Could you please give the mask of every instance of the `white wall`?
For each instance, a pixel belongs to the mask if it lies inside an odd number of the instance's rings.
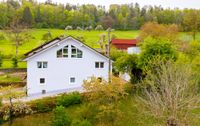
[[[130,54],[139,54],[141,51],[140,47],[130,47],[127,49],[127,53]]]
[[[60,44],[53,47],[39,54],[37,54],[29,59],[28,58],[27,65],[27,85],[28,95],[39,94],[41,94],[42,90],[46,90],[47,94],[49,92],[66,89],[73,88],[81,87],[83,83],[83,80],[87,79],[92,76],[101,77],[102,77],[107,80],[108,74],[108,59],[86,47],[82,44],[73,39],[69,38],[68,38],[63,41],[65,42],[60,42]],[[67,45],[73,45],[79,49],[83,51],[83,58],[71,58],[71,51],[69,47],[68,53],[69,57],[67,58],[57,58],[56,54],[57,50],[58,50],[62,48]],[[37,68],[37,62],[39,61],[47,61],[48,63],[48,68]],[[103,61],[104,63],[104,68],[95,68],[95,62],[97,61]],[[70,79],[70,77],[74,77],[76,78],[76,82],[75,84],[71,84],[69,83]],[[44,85],[40,85],[40,78],[45,78],[45,83]]]

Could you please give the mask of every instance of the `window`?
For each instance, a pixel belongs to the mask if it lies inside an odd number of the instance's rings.
[[[62,58],[63,57],[67,58],[68,56],[68,45],[64,47],[63,48],[58,50],[57,53],[57,58]]]
[[[95,68],[99,68],[99,62],[95,62]]]
[[[104,68],[104,62],[100,62],[100,68]]]
[[[40,84],[44,84],[45,82],[45,78],[40,78]]]
[[[104,62],[95,62],[95,68],[104,68]]]
[[[83,53],[81,53],[83,52],[75,47],[76,46],[71,45],[71,57],[74,58],[82,58]]]
[[[43,68],[47,68],[47,64],[49,64],[47,62],[43,62]]]
[[[46,94],[46,90],[42,90],[42,94]]]
[[[75,83],[75,77],[71,77],[70,79],[70,83]]]
[[[37,67],[40,68],[47,68],[48,66],[48,62],[44,61],[46,62],[42,61],[44,62],[40,61],[38,62],[37,63]]]
[[[38,68],[42,68],[42,62],[37,62],[37,66]]]

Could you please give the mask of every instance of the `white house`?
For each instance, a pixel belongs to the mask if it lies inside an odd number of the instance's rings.
[[[40,46],[25,54],[27,63],[27,92],[28,96],[51,93],[54,92],[58,93],[65,92],[71,90],[78,90],[82,89],[83,80],[87,80],[93,76],[107,80],[108,78],[108,72],[109,58],[93,49],[87,45],[74,38],[70,36],[63,38],[56,38],[51,41],[44,44]]]

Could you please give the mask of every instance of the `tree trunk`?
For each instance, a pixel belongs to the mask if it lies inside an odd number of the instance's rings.
[[[177,121],[173,118],[169,118],[167,121],[167,126],[178,126]]]
[[[12,126],[13,121],[12,120],[13,111],[13,107],[12,98],[11,97],[9,98],[10,104],[9,117],[9,126]]]
[[[193,31],[193,39],[195,42],[196,38],[196,31]]]

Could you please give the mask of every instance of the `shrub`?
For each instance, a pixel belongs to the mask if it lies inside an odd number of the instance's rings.
[[[92,124],[87,120],[82,120],[84,121],[78,120],[73,120],[71,126],[92,126]]]
[[[33,112],[29,105],[26,104],[21,102],[19,102],[14,104],[13,104],[11,116],[16,117],[22,116],[30,114],[34,113]],[[10,105],[6,105],[2,107],[1,106],[0,113],[0,117],[4,120],[8,120],[10,116]]]
[[[3,34],[0,34],[0,40],[5,40],[5,38]]]
[[[12,63],[13,67],[14,68],[18,67],[18,61],[17,57],[13,57],[12,59]]]
[[[95,29],[96,30],[100,31],[103,30],[103,29],[102,25],[97,25]]]
[[[69,25],[67,26],[66,26],[65,30],[73,30],[73,27]]]
[[[75,29],[79,31],[84,30],[82,28],[78,26],[78,27]]]
[[[76,92],[75,92],[68,94],[64,94],[59,97],[58,96],[57,103],[58,106],[61,105],[65,107],[67,107],[71,105],[78,104],[82,103],[81,102],[81,97],[80,93]]]
[[[92,123],[96,122],[97,121],[96,118],[94,118],[98,113],[99,112],[99,108],[95,105],[93,105],[89,103],[90,104],[82,104],[79,109],[78,112],[80,115],[81,119],[86,119]]]
[[[53,126],[70,126],[71,122],[71,120],[68,115],[65,111],[65,108],[62,106],[57,106],[53,111],[54,113]]]
[[[55,109],[56,105],[56,96],[55,98],[53,97],[45,97],[47,98],[40,99],[33,101],[29,102],[29,104],[31,107],[33,111],[38,112],[47,112],[53,110],[54,107]]]

